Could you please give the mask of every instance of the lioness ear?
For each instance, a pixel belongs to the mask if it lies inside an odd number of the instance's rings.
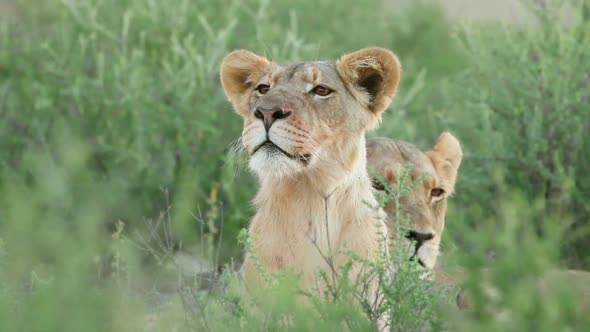
[[[441,185],[446,192],[450,194],[454,191],[457,173],[462,159],[462,150],[459,141],[451,134],[447,132],[443,132],[439,137],[432,151],[427,152],[441,180]]]
[[[366,48],[343,56],[336,62],[336,69],[346,84],[351,92],[359,102],[367,107],[378,119],[381,113],[388,107],[397,89],[401,76],[401,65],[396,56],[387,49],[374,47],[375,48]]]
[[[257,55],[249,51],[243,50],[236,50],[226,56],[221,66],[220,77],[225,94],[232,103],[237,112],[244,114],[247,113],[248,96],[244,94],[270,69],[271,63],[265,58]]]

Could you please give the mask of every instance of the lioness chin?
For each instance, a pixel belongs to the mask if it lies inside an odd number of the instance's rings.
[[[383,48],[368,48],[342,56],[337,62],[309,62],[279,65],[251,52],[243,50],[234,51],[225,58],[221,67],[221,79],[224,90],[235,110],[243,119],[242,143],[249,156],[249,167],[258,177],[260,186],[254,201],[256,212],[250,223],[249,230],[251,249],[246,255],[242,270],[246,287],[261,286],[261,277],[254,263],[254,256],[267,273],[290,268],[300,273],[302,286],[307,288],[316,283],[315,273],[322,270],[329,274],[333,271],[326,258],[332,261],[336,272],[350,258],[342,252],[348,251],[369,260],[376,260],[380,245],[386,240],[385,214],[377,208],[366,166],[365,130],[375,127],[394,95],[400,81],[401,65],[394,54]],[[360,271],[359,263],[353,263],[350,276],[354,278]]]

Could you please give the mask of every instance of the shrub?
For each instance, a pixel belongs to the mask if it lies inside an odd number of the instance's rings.
[[[502,167],[502,177],[510,188],[522,190],[531,201],[540,196],[546,200],[545,215],[571,214],[575,218],[571,224],[563,224],[570,229],[564,234],[565,254],[570,266],[588,267],[588,242],[584,238],[588,233],[587,220],[590,216],[590,209],[586,202],[590,194],[588,183],[590,150],[586,143],[589,139],[590,113],[587,106],[590,99],[590,64],[586,60],[590,55],[590,21],[582,15],[583,2],[569,2],[574,8],[566,25],[559,19],[566,2],[554,4],[537,15],[537,26],[525,29],[506,27],[471,29],[463,32],[463,43],[473,64],[464,72],[452,81],[445,116],[460,120],[453,124],[458,136],[468,138],[466,163],[458,190],[463,193],[459,203],[465,206],[476,205],[494,210],[499,208],[496,202],[500,189],[493,182],[497,168]],[[539,227],[545,217],[541,215],[533,224]],[[557,218],[552,221],[564,223],[569,219]]]
[[[537,276],[559,267],[589,267],[587,229],[589,188],[588,105],[589,9],[584,1],[536,1],[534,27],[472,24],[457,28],[446,17],[440,6],[421,0],[408,7],[387,7],[380,1],[308,1],[290,2],[259,0],[188,1],[110,0],[0,2],[0,273],[0,330],[65,331],[150,329],[207,330],[243,329],[248,330],[280,329],[284,312],[295,316],[293,329],[335,330],[346,317],[359,330],[371,329],[371,317],[346,301],[299,308],[294,303],[293,276],[281,275],[277,288],[259,296],[255,305],[269,309],[271,316],[261,316],[236,288],[236,269],[242,248],[235,239],[252,214],[249,202],[255,191],[254,179],[243,170],[244,157],[231,152],[242,126],[224,98],[217,78],[220,59],[232,48],[248,48],[283,62],[313,59],[333,59],[342,53],[370,45],[380,45],[397,51],[405,67],[402,87],[377,134],[409,140],[425,148],[443,130],[453,131],[463,143],[465,154],[443,241],[444,261],[467,267],[466,284],[480,310],[460,314],[443,305],[448,298],[431,291],[431,285],[418,279],[413,265],[399,267],[398,279],[390,285],[387,308],[395,308],[397,329],[510,330],[540,330],[589,329],[588,317],[573,307],[576,291],[562,280],[550,280],[544,290],[534,287]],[[193,272],[178,271],[178,251],[229,266],[221,284],[195,285]],[[489,298],[490,286],[501,297]],[[502,312],[510,312],[509,319],[497,319]],[[491,268],[491,274],[482,275],[481,268]]]

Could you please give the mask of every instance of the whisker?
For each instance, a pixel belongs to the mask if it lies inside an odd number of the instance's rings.
[[[273,56],[271,51],[268,47],[266,43],[263,43],[263,46],[265,50],[266,55],[270,58],[271,62],[275,62],[274,56]]]
[[[289,177],[289,178],[294,180],[295,178],[294,173],[289,171],[291,167],[286,163],[284,159],[280,158],[282,159],[279,159],[279,163],[281,164],[281,170],[286,170],[280,172],[281,178],[281,179],[284,177]]]
[[[315,61],[318,61],[319,54],[321,46],[321,43],[318,43],[318,47],[317,48],[315,57]]]
[[[238,137],[238,138],[229,143],[227,147],[226,147],[228,159],[229,159],[235,162],[233,166],[234,166],[234,179],[240,175],[240,171],[244,168],[247,163],[247,159],[245,158],[244,153],[246,149],[242,141],[242,137]]]

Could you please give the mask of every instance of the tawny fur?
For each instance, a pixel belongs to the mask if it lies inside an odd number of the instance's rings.
[[[411,216],[411,228],[421,232],[435,232],[435,237],[424,244],[426,250],[419,252],[431,273],[431,278],[436,282],[453,288],[461,285],[467,277],[468,272],[459,267],[437,266],[440,241],[445,224],[446,206],[446,201],[450,195],[454,193],[455,184],[462,157],[462,151],[459,141],[449,133],[445,132],[438,139],[432,151],[423,152],[410,143],[384,138],[367,139],[367,147],[368,167],[373,170],[393,187],[396,186],[398,170],[406,165],[412,165],[414,178],[426,173],[426,178],[403,201],[402,209]],[[540,276],[535,281],[541,295],[549,285],[560,283],[569,283],[577,292],[575,299],[576,309],[581,313],[590,310],[590,272],[577,270],[552,270]],[[489,272],[485,270],[481,272],[482,279],[478,281],[483,288],[486,296],[498,302],[500,294],[491,285],[488,279]],[[473,299],[466,290],[461,290],[458,294],[456,299],[458,307],[465,310],[470,310],[476,308]],[[446,191],[444,197],[433,204],[428,194],[432,189],[438,187],[442,188]],[[388,204],[386,211],[391,219],[394,206]],[[510,316],[509,312],[496,313],[499,318]],[[388,226],[390,233],[395,229],[389,220]]]
[[[380,48],[369,48],[342,57],[339,62],[308,62],[300,64],[278,65],[247,51],[234,51],[227,56],[221,67],[221,79],[226,95],[245,122],[241,140],[250,157],[249,167],[259,178],[260,187],[254,201],[256,212],[250,223],[249,233],[253,251],[247,253],[243,266],[244,279],[248,287],[256,287],[264,284],[254,262],[258,259],[266,272],[293,270],[301,274],[304,289],[316,285],[315,275],[321,270],[331,273],[325,258],[333,257],[336,272],[349,259],[342,251],[350,251],[369,260],[376,260],[379,247],[386,240],[385,214],[377,207],[366,168],[365,130],[373,127],[394,96],[400,78],[401,66],[393,53]],[[268,128],[264,127],[259,110],[282,109],[284,114]],[[324,86],[334,92],[327,96],[320,96],[314,93],[316,86]],[[282,149],[284,153],[271,146],[267,148],[262,144],[268,139]],[[359,273],[360,265],[354,264],[351,275],[355,276]],[[260,86],[269,88],[261,91]]]
[[[398,59],[390,51],[380,48],[378,53],[372,49],[367,49],[342,56],[336,64],[342,76],[344,81],[351,84],[350,90],[361,103],[371,110],[377,113],[388,106],[392,98],[395,94],[401,78],[401,66]],[[371,96],[370,90],[376,89],[382,92],[378,97]],[[365,84],[361,83],[363,89],[356,89],[353,82],[364,82]]]
[[[411,167],[411,181],[422,178],[413,191],[400,198],[400,209],[410,216],[411,230],[424,234],[433,234],[433,238],[426,241],[421,245],[417,253],[418,258],[433,274],[439,253],[440,242],[445,224],[447,198],[454,193],[455,182],[462,157],[462,151],[459,141],[447,131],[440,135],[431,151],[423,152],[412,144],[387,138],[372,138],[367,141],[368,159],[368,167],[376,172],[378,176],[388,182],[391,187],[395,188],[399,177],[407,166]],[[389,217],[388,227],[391,235],[396,229],[393,214],[396,208],[391,202],[384,207]],[[432,196],[433,189],[442,189],[442,194],[438,196]],[[409,255],[413,254],[414,248],[408,240]]]

